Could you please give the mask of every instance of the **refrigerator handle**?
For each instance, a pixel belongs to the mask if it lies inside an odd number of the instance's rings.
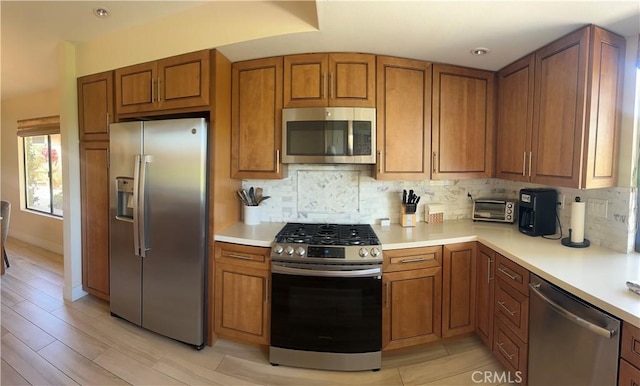
[[[140,257],[146,257],[146,252],[150,249],[147,244],[147,240],[146,233],[147,227],[146,218],[145,201],[146,193],[145,195],[147,165],[152,161],[151,156],[145,155],[141,163],[140,178],[139,187],[140,185],[139,198],[139,210],[140,218],[139,225],[140,251]]]
[[[134,174],[134,179],[133,200],[134,204],[133,211],[133,218],[134,240],[134,253],[136,256],[140,256],[139,222],[139,191],[140,173],[141,155],[135,155]]]

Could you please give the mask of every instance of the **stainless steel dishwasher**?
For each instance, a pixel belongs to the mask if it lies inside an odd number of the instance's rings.
[[[620,337],[620,321],[589,304],[542,279],[532,274],[530,282],[529,343],[528,382],[529,386],[578,385],[582,386],[591,385],[616,385]]]

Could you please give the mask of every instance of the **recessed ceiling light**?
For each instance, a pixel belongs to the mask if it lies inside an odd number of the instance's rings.
[[[99,8],[94,8],[93,11],[94,15],[99,18],[105,18],[109,16],[109,11],[107,8],[101,7],[97,7]]]
[[[487,48],[482,47],[478,47],[476,48],[475,48],[470,51],[472,55],[480,56],[488,54],[491,51]]]

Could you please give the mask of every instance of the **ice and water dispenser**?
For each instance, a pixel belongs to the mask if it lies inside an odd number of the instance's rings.
[[[116,218],[122,220],[129,221],[133,221],[134,199],[134,179],[129,177],[116,177],[117,208]]]

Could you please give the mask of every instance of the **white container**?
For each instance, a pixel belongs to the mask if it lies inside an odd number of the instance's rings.
[[[256,225],[260,224],[261,208],[260,206],[243,206],[243,217],[245,225]]]

